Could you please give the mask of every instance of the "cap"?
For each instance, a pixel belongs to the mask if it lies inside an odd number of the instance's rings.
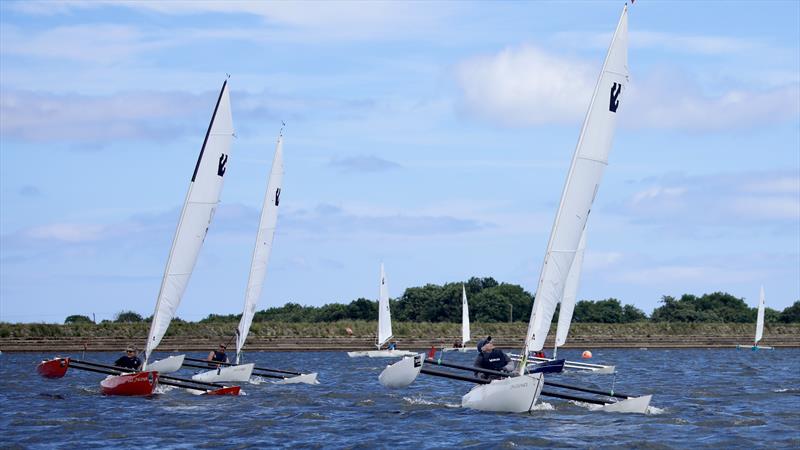
[[[126,348],[126,352],[135,352],[136,350],[136,348],[134,346],[130,345]]]

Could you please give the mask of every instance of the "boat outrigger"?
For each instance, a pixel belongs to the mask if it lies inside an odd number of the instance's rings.
[[[403,387],[413,382],[420,373],[470,382],[476,384],[461,400],[462,407],[485,411],[510,412],[530,412],[541,395],[602,405],[601,409],[607,411],[646,413],[652,395],[635,396],[553,382],[545,382],[543,370],[531,369],[528,364],[529,353],[541,351],[557,304],[564,294],[566,278],[573,263],[610,152],[617,110],[620,104],[622,92],[628,81],[627,52],[627,33],[628,9],[626,4],[622,12],[591,101],[572,160],[546,251],[520,363],[513,373],[500,372],[489,374],[495,380],[425,368],[424,355],[420,354],[388,366],[379,377],[380,382],[387,387]],[[579,396],[551,390],[544,387],[578,391],[603,396],[600,398]],[[484,372],[471,367],[463,367],[458,369],[480,373]]]
[[[172,356],[164,360],[148,363],[153,350],[158,346],[175,314],[194,268],[219,201],[234,133],[227,78],[223,84],[195,166],[168,257],[149,332],[141,372],[132,373],[122,368],[72,359],[72,368],[102,373],[110,376],[101,382],[102,392],[109,395],[151,395],[160,379],[162,384],[177,383],[182,387],[199,390],[189,387],[184,379],[167,377],[163,374],[177,371],[183,363],[184,355]],[[52,378],[63,370],[62,377],[70,365],[70,359],[57,358],[41,363],[37,369],[41,375]],[[195,380],[193,386],[212,386],[218,390],[225,386]],[[239,388],[221,391],[225,393],[238,394]]]
[[[743,345],[737,345],[737,349],[750,348],[754,351],[761,350],[772,350],[775,348],[768,346],[759,346],[758,343],[763,337],[765,306],[765,295],[763,286],[761,286],[760,291],[758,308],[757,313],[756,329],[753,346]]]
[[[412,356],[417,353],[390,348],[382,350],[381,347],[388,342],[393,337],[389,299],[389,292],[383,263],[381,263],[380,270],[379,299],[378,311],[379,309],[378,332],[376,343],[377,350],[369,351],[357,351],[347,352],[348,356],[352,358],[357,357],[397,357]]]

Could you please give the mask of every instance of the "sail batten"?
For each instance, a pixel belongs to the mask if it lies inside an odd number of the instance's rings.
[[[565,182],[542,266],[525,341],[524,356],[530,351],[542,350],[556,306],[563,296],[567,277],[571,268],[605,168],[613,138],[617,112],[624,88],[628,80],[627,57],[627,5],[623,10],[592,96]]]
[[[182,209],[167,261],[152,320],[145,351],[145,369],[151,352],[158,346],[175,314],[196,263],[199,253],[218,204],[221,192],[234,132],[227,79],[223,84],[203,142]]]
[[[267,184],[257,235],[252,257],[250,271],[246,290],[242,316],[237,328],[236,345],[236,363],[239,363],[242,350],[250,329],[263,288],[277,224],[278,210],[283,178],[283,155],[282,148],[284,136],[280,135],[277,142],[271,170]]]

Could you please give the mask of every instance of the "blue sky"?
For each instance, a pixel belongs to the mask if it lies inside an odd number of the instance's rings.
[[[99,321],[127,309],[151,315],[180,209],[220,85],[228,72],[236,131],[221,203],[177,316],[187,319],[240,312],[266,179],[281,121],[285,120],[285,174],[277,236],[259,309],[291,301],[312,305],[377,297],[379,264],[384,261],[393,298],[407,287],[486,276],[521,285],[533,293],[571,156],[622,2],[137,2],[133,1],[0,2],[0,320],[61,322],[68,314],[96,314]],[[590,219],[580,299],[616,298],[651,312],[662,296],[727,291],[754,304],[763,283],[769,307],[784,309],[800,296],[800,2],[660,2],[641,0],[630,10],[630,83],[607,170]]]

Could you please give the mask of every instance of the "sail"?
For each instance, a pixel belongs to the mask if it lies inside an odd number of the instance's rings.
[[[568,334],[576,302],[584,253],[585,251],[586,230],[584,229],[580,239],[579,244],[565,283],[564,292],[562,297],[555,343],[555,347],[559,347],[565,344]]]
[[[464,285],[462,285],[462,346],[471,340],[470,332],[470,326],[469,311],[468,306],[467,297]]]
[[[251,263],[242,316],[237,329],[236,350],[236,363],[239,363],[241,352],[247,337],[263,287],[277,222],[283,175],[282,134],[278,139],[266,191],[257,235]]]
[[[234,133],[227,79],[223,84],[193,173],[166,265],[147,341],[145,353],[145,366],[151,353],[159,344],[176,312],[192,272],[219,200]]]
[[[384,270],[384,265],[381,264],[380,282],[379,301],[378,337],[377,342],[378,349],[389,340],[393,337],[390,312],[388,286]]]
[[[762,339],[763,333],[764,322],[765,304],[765,297],[763,285],[760,290],[760,294],[757,314],[757,318],[755,338],[754,342],[756,344]]]
[[[628,77],[627,58],[627,5],[623,10],[609,49],[589,107],[567,177],[545,255],[534,301],[525,343],[525,352],[542,350],[557,303],[562,298],[565,282],[574,257],[603,173],[607,163],[613,137],[617,112]]]

